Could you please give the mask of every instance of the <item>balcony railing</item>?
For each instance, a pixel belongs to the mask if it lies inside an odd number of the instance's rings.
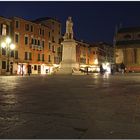
[[[29,47],[33,50],[42,51],[43,49],[43,47],[42,46],[34,45],[33,44]]]

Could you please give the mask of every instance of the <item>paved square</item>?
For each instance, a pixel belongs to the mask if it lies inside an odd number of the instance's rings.
[[[79,75],[67,76],[54,75],[50,76],[22,76],[1,76],[0,79],[0,138],[58,138],[105,138],[140,138],[140,74],[128,74],[122,75],[120,74],[118,75],[103,76],[99,75],[85,75],[77,76]]]

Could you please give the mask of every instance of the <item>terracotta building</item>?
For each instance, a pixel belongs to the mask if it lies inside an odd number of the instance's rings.
[[[0,18],[1,31],[0,38],[0,44],[4,41],[7,36],[11,37],[12,40],[15,45],[15,49],[10,51],[9,62],[12,75],[13,74],[25,74],[29,73],[34,74],[42,74],[51,73],[55,67],[55,65],[59,64],[62,58],[61,37],[61,24],[58,20],[48,18],[38,19],[34,21],[29,21],[22,18],[16,17],[9,19],[1,17]],[[0,56],[1,63],[0,74],[4,74],[6,73],[7,65],[7,52],[4,53],[2,46]]]
[[[61,41],[62,37],[61,32],[61,22],[55,18],[47,17],[43,17],[45,18],[40,18],[35,20],[34,22],[39,23],[41,23],[49,27],[50,31],[49,29],[48,39],[49,37],[49,52],[51,59],[50,57],[52,64],[59,64],[61,62],[62,58],[62,50]]]
[[[15,73],[22,74],[22,73],[26,74],[30,71],[33,74],[45,74],[46,72],[45,66],[47,66],[48,62],[48,37],[49,29],[47,26],[22,19],[23,18],[13,17],[12,20],[12,28],[11,26],[12,31],[11,32],[13,40],[16,46],[16,50],[18,51],[18,57],[17,66],[16,64],[12,67],[14,68],[13,72]]]
[[[126,67],[126,70],[129,71],[140,71],[140,27],[130,27],[126,28],[121,28],[116,32],[115,39],[115,56],[116,64],[121,65],[119,64],[124,63]]]

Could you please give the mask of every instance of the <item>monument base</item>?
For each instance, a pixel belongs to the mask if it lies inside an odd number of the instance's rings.
[[[79,64],[75,62],[66,61],[68,62],[62,61],[64,62],[61,62],[59,71],[55,74],[70,74],[70,75],[76,72],[80,72],[79,69]]]

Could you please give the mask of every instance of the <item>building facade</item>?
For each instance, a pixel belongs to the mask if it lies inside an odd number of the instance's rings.
[[[91,60],[90,58],[91,61],[90,61],[92,65],[97,69],[95,70],[99,70],[100,65],[102,65],[105,70],[110,72],[110,68],[113,63],[114,65],[114,49],[112,45],[104,42],[97,42],[99,43],[94,43],[90,45],[91,51],[90,56]]]
[[[5,41],[6,36],[11,36],[11,20],[9,19],[3,18],[5,17],[0,17],[0,44],[4,39]],[[0,47],[0,74],[5,74],[7,69],[7,65],[8,57],[7,59],[8,52],[6,48],[4,48]],[[10,57],[10,61],[14,62],[12,61],[16,60],[16,57],[12,57],[11,59]]]
[[[12,40],[12,41],[15,45],[16,46],[14,50],[9,50],[9,56],[10,62],[9,60],[11,74],[25,74],[29,73],[34,74],[43,74],[50,73],[55,69],[55,65],[59,64],[61,60],[61,53],[62,51],[60,39],[61,39],[61,24],[55,20],[50,18],[42,21],[41,19],[39,23],[38,20],[34,21],[29,21],[22,18],[16,17],[9,19],[1,17],[0,18],[1,31],[0,38],[0,43],[2,43],[6,38],[8,35]],[[6,73],[7,65],[8,61],[7,60],[8,52],[5,47],[5,51],[1,46],[0,59],[1,61],[0,74],[4,74]]]
[[[51,59],[52,64],[56,64],[56,65],[60,63],[62,59],[62,47],[61,42],[62,38],[61,31],[61,22],[58,20],[54,18],[48,17],[43,17],[45,18],[40,18],[35,20],[36,23],[42,23],[44,25],[48,26],[50,30],[49,31],[48,37],[49,41],[49,51]]]
[[[119,64],[124,63],[126,67],[126,70],[129,71],[140,71],[140,27],[130,27],[126,28],[121,28],[116,32],[115,39],[115,58],[116,64],[121,65]]]
[[[88,67],[89,71],[94,72],[100,71],[99,70],[100,65],[103,65],[104,69],[106,69],[110,70],[110,65],[114,63],[114,50],[113,46],[107,43],[103,42],[94,43],[92,44],[86,43],[82,41],[75,41],[77,42],[77,46],[76,50],[77,54],[76,57],[77,55],[77,62],[79,63],[80,67],[80,68],[85,69]]]

